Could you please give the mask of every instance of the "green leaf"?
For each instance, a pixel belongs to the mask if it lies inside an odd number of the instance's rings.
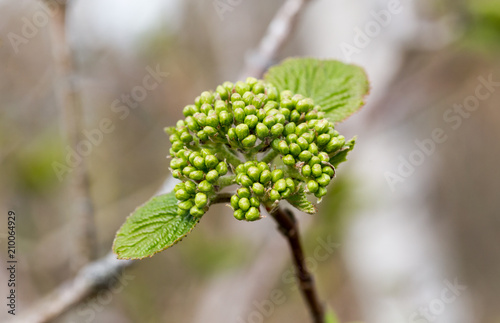
[[[177,201],[174,192],[154,197],[143,205],[136,209],[127,219],[118,232],[114,241],[113,249],[120,259],[140,259],[153,255],[170,247],[179,241],[189,233],[195,226],[199,222],[199,218],[195,218],[189,214],[186,216],[181,216],[177,214]]]
[[[310,214],[314,214],[317,212],[317,208],[308,200],[303,186],[301,185],[296,193],[290,196],[287,200],[290,204],[298,209],[303,212]]]
[[[325,315],[325,323],[340,323],[340,322],[337,316],[334,311],[329,308],[327,308]]]
[[[354,149],[356,138],[358,137],[354,137],[352,138],[346,142],[342,148],[330,159],[330,164],[331,164],[336,168],[337,168],[339,164],[347,160],[347,156],[350,151]]]
[[[355,65],[346,64],[335,60],[322,60],[310,58],[294,58],[286,60],[279,65],[270,68],[265,76],[265,80],[277,87],[279,91],[288,90],[312,98],[316,104],[320,105],[330,122],[336,123],[344,120],[364,105],[364,97],[369,93],[369,83],[366,75],[363,69]]]

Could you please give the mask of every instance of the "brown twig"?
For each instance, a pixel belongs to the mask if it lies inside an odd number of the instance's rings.
[[[324,323],[324,309],[322,304],[319,299],[313,277],[306,267],[304,254],[301,243],[297,224],[294,216],[291,211],[278,207],[271,214],[278,224],[278,227],[280,231],[287,239],[292,255],[300,289],[303,296],[307,304],[314,323]]]
[[[266,32],[256,50],[250,53],[246,60],[244,69],[241,71],[239,79],[244,79],[249,76],[257,77],[260,78],[271,64],[272,64],[278,53],[290,37],[295,26],[299,15],[306,4],[309,0],[287,0],[277,12],[270,23]]]
[[[75,83],[75,68],[71,50],[68,44],[66,30],[67,5],[65,1],[53,1],[54,16],[50,20],[53,56],[58,81],[55,87],[59,102],[62,118],[62,124],[69,145],[76,151],[82,138],[83,122],[82,100],[80,92]],[[95,259],[97,248],[93,205],[90,195],[89,175],[86,160],[82,157],[73,169],[71,175],[69,192],[71,200],[71,219],[74,225],[76,236],[76,246],[73,254],[77,256],[71,258],[72,269],[78,269],[91,260]]]

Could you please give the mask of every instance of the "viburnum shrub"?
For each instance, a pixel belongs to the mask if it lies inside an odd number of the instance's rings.
[[[175,244],[191,231],[213,204],[224,202],[232,208],[236,220],[254,221],[261,219],[266,212],[272,215],[282,228],[288,225],[282,221],[293,220],[291,212],[284,212],[280,204],[283,199],[298,210],[312,214],[318,211],[311,199],[319,202],[328,192],[328,186],[334,177],[338,164],[346,160],[346,154],[354,148],[355,138],[347,140],[335,128],[335,123],[341,121],[361,107],[369,86],[362,68],[337,62],[312,59],[290,59],[279,65],[270,69],[263,80],[250,77],[244,81],[226,82],[216,87],[214,91],[204,91],[183,109],[184,119],[179,120],[175,127],[165,128],[170,137],[170,167],[173,177],[180,180],[172,193],[156,196],[139,208],[129,217],[116,236],[113,249],[119,258],[134,259],[150,256]],[[231,194],[225,193],[229,187],[235,187]]]

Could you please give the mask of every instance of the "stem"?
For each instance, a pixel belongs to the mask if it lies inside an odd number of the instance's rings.
[[[261,161],[266,162],[264,163],[269,163],[273,160],[278,156],[279,152],[275,151],[276,150],[271,150],[263,157]]]
[[[216,154],[219,155],[220,159],[226,159],[226,161],[235,167],[236,167],[242,163],[242,161],[236,156],[231,152],[230,152],[224,144],[218,146],[219,149],[217,150]]]
[[[221,187],[222,188],[231,185],[235,183],[234,181],[236,177],[236,175],[226,175],[228,176],[223,176],[219,178],[218,183]]]
[[[217,204],[225,203],[229,203],[232,195],[236,194],[234,193],[230,193],[224,192],[226,193],[218,193],[211,201],[210,205]]]
[[[293,258],[300,289],[308,307],[314,323],[324,323],[324,308],[318,296],[313,277],[306,267],[304,254],[299,235],[298,227],[294,216],[292,212],[279,207],[271,214],[278,224],[278,228],[288,241]]]

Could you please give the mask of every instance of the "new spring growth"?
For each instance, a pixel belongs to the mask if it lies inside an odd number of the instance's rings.
[[[345,138],[337,132],[312,99],[287,91],[280,92],[273,86],[255,78],[247,78],[246,82],[225,82],[213,91],[206,91],[196,98],[194,104],[186,106],[182,111],[186,119],[178,121],[176,127],[167,128],[172,146],[170,150],[171,159],[170,166],[174,177],[183,181],[175,187],[175,194],[178,201],[178,214],[200,217],[208,210],[211,201],[219,191],[228,186],[236,184],[240,186],[229,202],[234,211],[234,217],[239,220],[255,221],[261,217],[260,205],[271,206],[297,193],[301,187],[308,193],[320,198],[327,194],[327,187],[335,174],[335,169],[329,162],[334,155],[345,148]]]

